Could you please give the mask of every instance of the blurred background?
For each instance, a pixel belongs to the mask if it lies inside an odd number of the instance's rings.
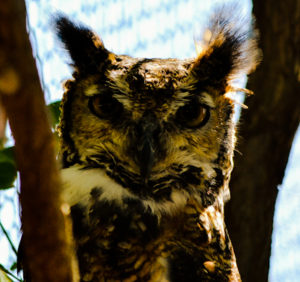
[[[95,0],[27,0],[28,28],[47,104],[62,98],[62,91],[61,82],[71,76],[72,71],[68,64],[70,61],[59,42],[55,38],[51,18],[56,12],[61,11],[68,15],[72,20],[79,21],[89,26],[100,35],[107,49],[119,54],[127,54],[135,57],[186,58],[196,56],[195,41],[203,28],[213,7],[227,1],[171,0],[150,0],[132,0],[128,1],[116,0],[99,1]],[[270,260],[269,281],[276,282],[300,281],[300,227],[299,223],[300,213],[300,134],[298,130],[290,155],[283,183],[278,189],[279,191],[276,204],[272,240],[272,248]],[[17,247],[20,239],[20,231],[19,211],[17,189],[0,190],[0,221],[3,228],[0,232],[0,263],[8,270],[17,259],[4,233],[4,228],[12,241],[13,245]],[[239,1],[245,14],[250,13],[252,8],[252,2],[247,0]],[[8,144],[14,145],[7,128]],[[245,78],[241,78],[241,83],[245,83]],[[11,271],[16,274],[15,270]]]

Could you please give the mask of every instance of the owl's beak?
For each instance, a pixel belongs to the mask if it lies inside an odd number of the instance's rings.
[[[147,182],[151,173],[154,164],[156,153],[156,149],[158,142],[158,138],[159,126],[157,122],[152,115],[148,115],[143,117],[139,124],[137,125],[136,138],[137,136],[136,145],[136,157],[138,164],[140,167],[140,174],[143,179]]]
[[[145,135],[139,144],[137,144],[137,155],[140,167],[140,173],[142,178],[146,180],[148,180],[149,177],[153,166],[154,160],[154,155],[155,151],[153,147],[153,143],[150,136],[146,135]]]

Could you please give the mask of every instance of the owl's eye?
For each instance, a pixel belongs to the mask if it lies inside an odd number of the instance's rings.
[[[110,119],[115,117],[119,117],[123,110],[123,107],[121,103],[116,99],[110,95],[109,95],[103,94],[105,95],[97,95],[90,98],[89,103],[89,107],[92,112],[97,116],[100,118],[106,119]]]
[[[194,99],[187,104],[179,108],[176,114],[176,120],[182,124],[184,126],[190,128],[195,128],[200,127],[206,124],[210,116],[209,107],[205,105],[201,104]]]

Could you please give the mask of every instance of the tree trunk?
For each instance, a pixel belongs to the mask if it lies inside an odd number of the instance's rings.
[[[260,46],[263,52],[263,61],[257,70],[250,78],[247,87],[256,93],[245,102],[250,108],[242,113],[237,150],[242,153],[235,155],[235,168],[232,175],[231,186],[231,201],[227,204],[225,217],[236,254],[239,267],[243,281],[268,281],[268,276],[274,208],[277,194],[277,186],[281,184],[294,136],[300,121],[300,18],[300,0],[273,1],[269,0],[264,1],[253,0],[253,11],[257,21],[256,25],[260,32]]]
[[[18,169],[20,173],[21,185],[20,199],[22,210],[22,223],[25,260],[22,265],[27,266],[26,272],[30,274],[32,281],[77,281],[76,262],[71,241],[71,231],[70,224],[67,219],[68,209],[61,203],[59,194],[60,180],[55,157],[53,136],[51,132],[46,111],[44,99],[26,28],[26,17],[25,4],[23,0],[0,0],[0,96],[8,118],[15,141],[15,149]]]

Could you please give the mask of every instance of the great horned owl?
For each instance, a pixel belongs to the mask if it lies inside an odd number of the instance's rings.
[[[235,130],[233,120],[234,102],[225,94],[232,90],[231,82],[237,75],[249,73],[256,65],[258,54],[253,31],[246,29],[244,23],[233,21],[230,13],[222,11],[214,15],[200,45],[201,49],[196,58],[183,60],[173,59],[146,59],[114,54],[106,49],[98,36],[86,27],[73,23],[64,16],[59,16],[56,20],[57,33],[70,55],[74,69],[73,78],[65,83],[60,127],[63,191],[63,198],[70,205],[76,249],[82,281],[240,281],[233,250],[224,223],[224,201],[228,194],[228,184],[233,164],[232,160],[235,140]]]

